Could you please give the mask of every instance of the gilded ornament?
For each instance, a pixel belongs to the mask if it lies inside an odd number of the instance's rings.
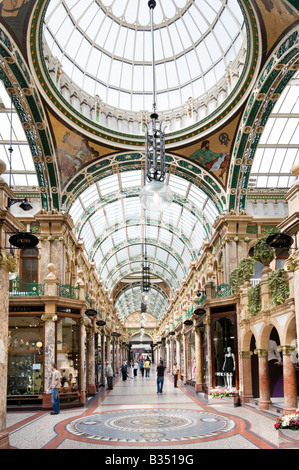
[[[15,259],[7,252],[3,249],[0,249],[0,266],[4,269],[9,272],[16,272],[17,268],[17,264]]]
[[[289,272],[293,272],[299,269],[299,250],[297,250],[292,256],[288,258],[284,265],[284,267],[285,271]]]

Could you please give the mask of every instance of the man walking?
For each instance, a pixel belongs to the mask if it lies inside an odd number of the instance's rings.
[[[177,364],[175,361],[173,369],[174,381],[174,388],[178,388],[177,383],[178,377],[178,373]]]
[[[113,390],[113,372],[111,364],[107,361],[105,371],[107,379],[107,389],[109,390]]]
[[[164,378],[164,374],[165,368],[163,364],[163,360],[160,360],[159,364],[157,367],[157,393],[161,393],[162,395],[163,390]]]
[[[51,392],[51,399],[53,407],[53,412],[52,410],[51,415],[55,415],[60,413],[59,388],[60,390],[61,384],[61,376],[59,370],[57,370],[57,366],[53,363],[51,367],[52,373],[50,381],[50,386],[49,388]]]

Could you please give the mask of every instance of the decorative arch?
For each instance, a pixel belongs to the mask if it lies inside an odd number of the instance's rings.
[[[278,98],[290,80],[299,68],[299,27],[295,26],[278,44],[262,70],[257,86],[252,92],[246,108],[244,112],[241,124],[234,147],[228,184],[229,196],[228,205],[230,210],[235,210],[240,211],[245,208],[249,178],[253,161],[258,144],[266,123]]]
[[[1,24],[0,33],[0,57],[4,60],[0,60],[0,78],[3,82],[6,89],[12,100],[24,130],[31,152],[39,184],[41,204],[44,209],[49,210],[53,208],[59,209],[60,205],[59,196],[60,186],[52,142],[48,129],[48,124],[44,108],[22,54],[12,38]]]

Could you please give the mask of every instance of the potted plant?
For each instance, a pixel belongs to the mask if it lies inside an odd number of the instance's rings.
[[[274,251],[266,242],[267,237],[263,237],[258,240],[254,246],[254,253],[253,257],[255,260],[260,262],[266,266],[269,266],[274,257]]]
[[[214,399],[221,398],[219,399],[228,398],[233,399],[233,403],[235,407],[239,406],[241,405],[240,401],[240,397],[238,392],[222,388],[218,389],[217,387],[216,389],[212,389],[209,394],[211,397],[212,398],[216,398]]]
[[[272,298],[272,302],[276,305],[281,305],[288,298],[289,294],[289,285],[288,281],[287,274],[284,269],[285,268],[281,268],[272,272],[269,276],[267,280],[268,284],[271,294]]]
[[[299,410],[296,410],[296,412],[291,414],[284,415],[278,418],[277,419],[274,425],[275,429],[279,432],[279,436],[280,444],[285,444],[290,441],[286,441],[286,438],[295,441],[295,445],[298,446],[299,442]]]

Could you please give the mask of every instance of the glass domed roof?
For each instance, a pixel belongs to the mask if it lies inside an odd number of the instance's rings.
[[[153,74],[152,69],[152,44],[150,20],[150,11],[147,0],[49,0],[44,23],[44,39],[52,55],[58,59],[64,73],[82,90],[92,96],[99,96],[102,101],[112,107],[134,112],[152,109]],[[201,96],[216,85],[226,75],[229,65],[237,58],[244,43],[246,29],[242,12],[237,0],[158,0],[154,12],[155,69],[156,75],[157,109],[161,111],[185,106],[189,99]]]

